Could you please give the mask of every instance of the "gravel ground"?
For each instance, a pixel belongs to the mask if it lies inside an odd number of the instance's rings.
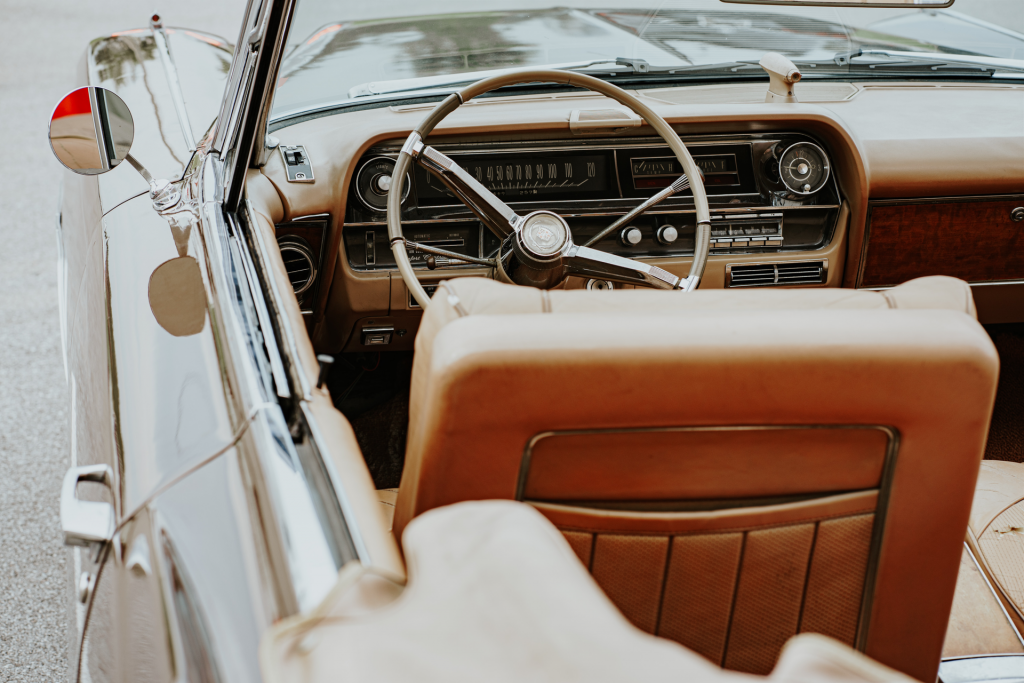
[[[54,221],[61,168],[51,154],[46,137],[48,117],[59,98],[73,86],[74,70],[89,40],[110,31],[146,25],[150,11],[161,6],[123,0],[84,2],[71,0],[0,0],[0,138],[6,141],[7,152],[0,157],[0,269],[0,541],[0,681],[57,681],[65,675],[67,619],[65,590],[67,554],[60,541],[58,499],[61,478],[69,465],[68,395],[63,368],[56,293],[56,248]],[[245,1],[176,0],[165,4],[164,22],[209,31],[235,41]]]

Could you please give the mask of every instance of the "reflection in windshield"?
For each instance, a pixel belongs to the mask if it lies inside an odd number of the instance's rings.
[[[365,84],[509,68],[574,63],[623,57],[644,60],[655,66],[686,66],[757,60],[771,50],[797,61],[820,61],[832,64],[834,55],[864,49],[957,53],[1024,59],[1024,34],[949,10],[901,10],[813,8],[730,5],[708,0],[670,0],[656,9],[629,6],[628,0],[620,8],[600,9],[546,8],[528,10],[458,13],[373,20],[346,20],[338,3],[321,0],[300,0],[281,70],[274,105],[274,118],[352,99],[368,92]],[[439,1],[441,8],[464,7],[481,8],[482,2]],[[1008,0],[958,0],[965,5],[1004,2]],[[851,16],[860,20],[856,26],[850,23]]]

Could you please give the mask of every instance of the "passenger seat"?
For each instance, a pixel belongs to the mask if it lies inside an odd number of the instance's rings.
[[[670,292],[649,291],[543,291],[472,278],[448,281],[439,288],[417,334],[407,454],[393,520],[397,538],[418,514],[460,501],[502,499],[526,501],[560,528],[585,567],[628,619],[642,630],[677,641],[725,668],[762,675],[771,671],[785,642],[797,633],[821,632],[921,681],[936,679],[978,468],[983,453],[999,370],[995,348],[975,318],[969,286],[956,279],[931,276],[882,292],[825,289]]]

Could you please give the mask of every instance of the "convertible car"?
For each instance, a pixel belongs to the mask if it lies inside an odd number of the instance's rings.
[[[250,0],[235,44],[200,31],[165,27],[160,16],[89,43],[73,91],[54,109],[49,137],[66,171],[57,218],[61,331],[71,406],[71,463],[59,501],[65,543],[71,546],[69,679],[80,681],[754,681],[1024,681],[1024,327],[1024,38],[1011,1],[956,0],[690,0],[531,8],[452,1],[428,16],[369,18],[392,7],[309,0]]]

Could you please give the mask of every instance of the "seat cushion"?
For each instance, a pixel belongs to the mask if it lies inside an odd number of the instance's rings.
[[[377,683],[511,681],[665,682],[700,681],[705,683],[755,681],[757,677],[725,671],[673,642],[647,635],[631,626],[587,574],[560,533],[545,518],[524,504],[493,501],[453,505],[424,514],[409,526],[403,541],[409,577],[406,589],[385,587],[380,577],[343,568],[338,585],[312,614],[287,620],[267,632],[261,647],[261,662],[267,683],[308,683],[373,680]],[[862,681],[908,683],[912,680],[822,636],[804,635],[790,642],[769,680],[784,682],[854,683]]]

